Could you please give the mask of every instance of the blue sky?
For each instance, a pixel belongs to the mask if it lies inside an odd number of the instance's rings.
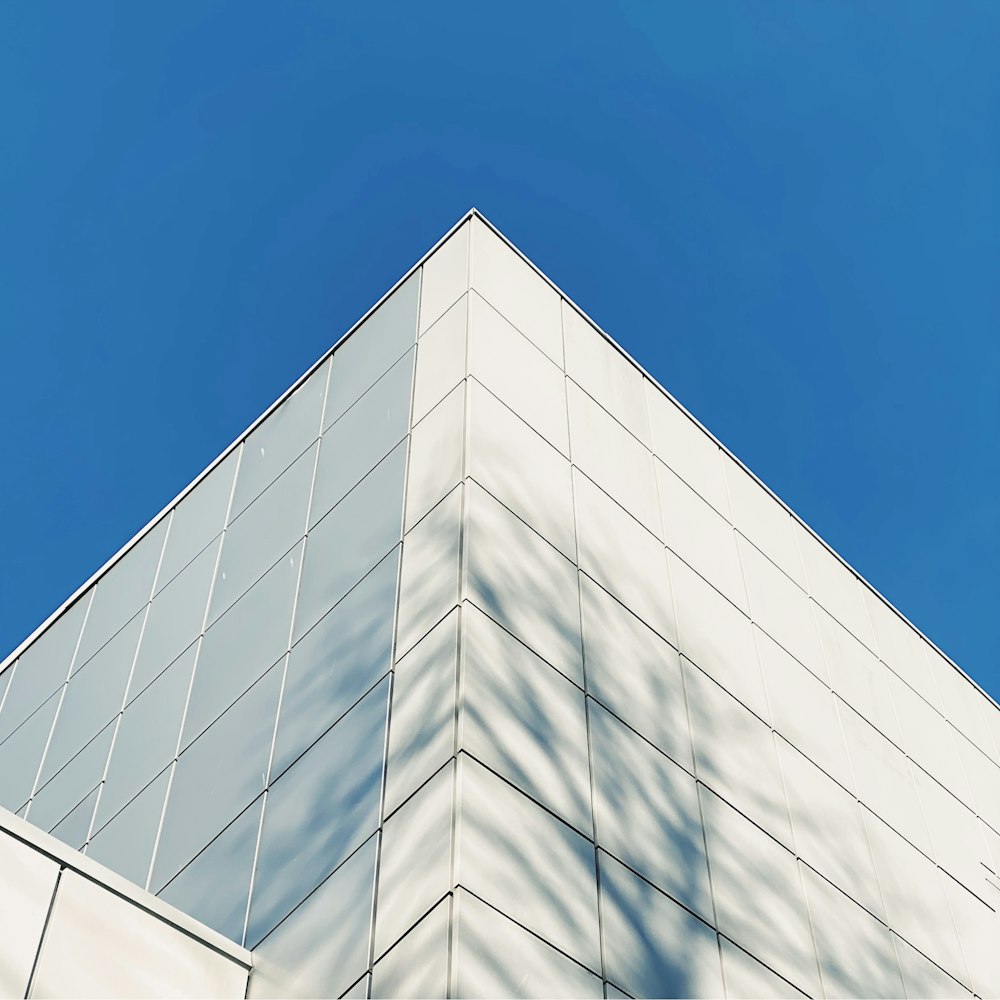
[[[989,3],[727,3],[404,5],[199,3],[0,4],[0,327],[6,430],[0,438],[1,655],[17,644],[311,364],[464,210],[476,205],[869,580],[998,698],[1000,345],[1000,6]]]

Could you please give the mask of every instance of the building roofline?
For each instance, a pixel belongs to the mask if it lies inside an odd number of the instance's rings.
[[[139,530],[39,625],[6,656],[0,662],[0,674],[7,670],[29,646],[94,584],[162,521],[166,518],[175,507],[234,452],[246,438],[276,410],[330,358],[397,289],[417,271],[434,252],[464,224],[474,216],[483,217],[472,207],[415,263],[314,363],[201,472]]]
[[[1000,704],[973,679],[970,675],[928,637],[792,509],[715,435],[638,362],[583,309],[538,267],[476,208],[472,206],[466,216],[479,219],[543,279],[599,333],[635,368],[651,383],[666,396],[731,459],[775,500],[807,531],[884,604],[909,626],[936,651],[966,680],[1000,711]]]
[[[284,392],[197,476],[95,572],[9,654],[0,663],[0,674],[8,669],[22,652],[161,521],[217,467],[239,447],[243,440],[275,411],[408,279],[463,225],[474,217],[496,235],[600,334],[614,349],[672,402],[743,470],[870,591],[922,638],[999,711],[1000,704],[965,671],[815,531],[717,437],[547,275],[473,205],[297,380]]]

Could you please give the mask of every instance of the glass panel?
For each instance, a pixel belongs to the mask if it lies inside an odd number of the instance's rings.
[[[385,813],[389,814],[424,781],[451,757],[455,750],[455,707],[457,692],[457,669],[460,611],[456,608],[396,664],[393,685],[386,780]]]
[[[599,855],[607,975],[637,997],[720,997],[724,995],[716,934],[712,929],[602,851]]]
[[[7,997],[25,997],[29,979],[42,934],[59,870],[59,864],[3,832],[0,836],[0,870],[3,874],[3,905],[0,909],[0,995]]]
[[[120,810],[135,794],[174,758],[197,648],[193,645],[165,671],[134,701],[127,706],[120,720],[96,817],[95,830],[99,828]]]
[[[584,693],[476,608],[465,605],[465,651],[463,681],[462,747],[482,762],[590,837],[593,831]]]
[[[92,590],[58,618],[19,658],[0,716],[0,742],[4,741],[30,714],[64,683],[69,674]]]
[[[238,447],[181,501],[173,511],[169,531],[157,580],[157,591],[168,583],[200,552],[220,533],[225,525],[239,453]]]
[[[426,331],[468,288],[468,268],[470,223],[465,223],[423,264],[420,312],[420,332]]]
[[[84,664],[129,621],[137,614],[150,599],[167,527],[167,519],[164,518],[112,567],[98,581],[83,630],[73,669],[77,670]]]
[[[301,560],[302,542],[273,567],[208,630],[202,642],[187,708],[181,747],[186,747],[202,732],[267,669],[283,658],[288,648],[295,589]]]
[[[592,701],[590,715],[598,838],[598,843],[661,889],[707,920],[712,918],[712,903],[695,779]]]
[[[85,845],[93,816],[99,790],[95,788],[51,830],[51,834],[75,850],[80,850]]]
[[[858,804],[852,795],[840,787],[784,741],[778,740],[778,749],[787,792],[798,855],[842,890],[881,919],[885,913]]]
[[[309,532],[296,613],[295,638],[300,637],[333,606],[399,541],[401,530],[406,442],[398,446],[328,514]]]
[[[854,788],[847,751],[834,697],[829,689],[765,634],[755,629],[761,666],[766,680],[773,723],[776,730],[846,788]]]
[[[375,958],[395,944],[438,900],[452,889],[452,853],[454,766],[450,763],[440,770],[386,821],[383,829],[375,929]]]
[[[470,383],[470,415],[469,474],[511,510],[533,527],[571,560],[576,556],[570,464],[560,453],[473,379]]]
[[[33,797],[27,817],[32,824],[44,830],[51,830],[58,823],[92,790],[99,784],[103,775],[115,726],[110,724],[91,741],[68,763],[45,784]],[[81,845],[89,831],[89,817]]]
[[[328,360],[290,397],[283,402],[245,441],[239,467],[230,520],[234,519],[296,460],[319,435],[330,363]]]
[[[388,677],[353,709],[271,786],[268,794],[246,941],[251,948],[305,897],[377,828],[389,684]]]
[[[488,303],[475,294],[469,294],[469,369],[478,380],[564,454],[569,454],[565,381],[562,371],[539,351],[513,327]]]
[[[61,695],[61,691],[54,694],[10,736],[0,746],[0,805],[12,811],[18,810],[29,798],[33,789],[35,779]]]
[[[237,943],[242,943],[263,802],[262,795],[183,869],[158,895],[162,899]]]
[[[304,454],[227,528],[213,592],[208,623],[214,622],[303,536],[315,457],[315,447]]]
[[[296,997],[337,997],[367,966],[370,917],[376,858],[377,838],[372,838],[333,873],[254,949],[254,965],[248,993],[250,1000]]]
[[[476,604],[548,662],[580,685],[583,681],[578,591],[576,567],[534,531],[517,518],[475,483],[468,483],[467,570],[468,595]]]
[[[417,309],[420,274],[412,274],[334,353],[323,425],[324,430],[332,424],[385,372],[413,345],[416,339]]]
[[[725,938],[720,938],[723,965],[728,996],[748,1000],[771,1000],[776,997],[785,1000],[795,1000],[806,997],[803,993]]]
[[[154,865],[151,889],[156,893],[189,861],[256,797],[264,787],[281,678],[281,665],[269,671],[181,755],[176,766]]]
[[[840,713],[857,787],[858,798],[900,833],[926,853],[931,853],[931,844],[921,812],[908,762],[903,753],[846,706]]]
[[[772,730],[691,663],[685,663],[685,677],[698,778],[729,801],[773,836],[791,846],[791,830]]]
[[[315,626],[294,647],[289,658],[275,745],[272,778],[280,774],[366,692],[391,667],[393,618],[399,551],[398,546]]]
[[[403,654],[430,630],[459,601],[459,582],[462,503],[463,487],[459,486],[407,533],[403,546],[396,647],[397,657]]]
[[[652,454],[616,420],[573,383],[567,384],[572,454],[574,463],[653,534],[662,537],[662,530]]]
[[[720,930],[812,996],[820,996],[821,988],[807,909],[794,855],[720,799],[702,787],[701,796],[718,923]]]
[[[412,349],[401,359],[334,424],[325,431],[321,444],[310,513],[310,524],[314,525],[352,489],[407,433],[409,419],[414,353]]]
[[[560,297],[551,285],[498,236],[477,218],[472,223],[472,265],[471,284],[523,334],[561,367],[563,357]]]
[[[730,511],[719,446],[659,388],[647,380],[646,394],[654,453],[704,499],[725,517],[729,517]]]
[[[428,331],[420,339],[417,354],[412,420],[415,425],[427,413],[465,377],[466,370],[468,314],[468,296],[464,296]]]
[[[456,388],[413,429],[410,439],[410,454],[407,484],[406,527],[407,531],[443,498],[462,479],[465,444],[465,382]]]
[[[579,471],[574,469],[574,487],[577,512],[580,567],[636,614],[670,641],[676,643],[676,636],[665,550],[662,543]]]
[[[736,535],[731,525],[662,463],[654,459],[664,526],[664,537],[669,547],[742,611],[747,612],[747,601],[736,545]]]
[[[740,532],[805,590],[806,584],[801,558],[796,540],[796,525],[790,513],[738,464],[727,455],[722,454],[733,510],[733,522]]]
[[[750,544],[740,537],[739,547],[752,616],[758,625],[815,674],[824,676],[821,648],[811,604],[805,593],[788,577]]]
[[[460,756],[460,816],[459,877],[462,885],[518,922],[590,968],[600,969],[595,858],[593,844],[464,754]]]
[[[469,893],[459,892],[456,898],[457,925],[456,940],[457,958],[455,962],[457,981],[456,996],[483,998],[498,997],[603,998],[603,984],[601,979],[542,940],[529,933]]]
[[[66,870],[61,877],[32,988],[32,997],[98,996],[105,997],[239,997],[244,995],[247,972],[233,961],[82,875]]]
[[[129,699],[134,698],[169,664],[174,660],[200,636],[206,614],[209,594],[215,570],[218,546],[216,541],[201,552],[169,585],[159,592],[150,606],[129,688]]]
[[[680,764],[693,771],[690,733],[679,656],[669,644],[587,577],[580,575],[583,618],[583,632],[587,689],[621,718]]]
[[[904,989],[889,929],[832,885],[803,865],[801,869],[806,889],[826,997],[871,997],[894,998],[904,996]]]
[[[449,956],[449,934],[451,923],[451,897],[444,899],[411,930],[381,959],[376,963],[373,970],[372,997],[444,997],[448,995]],[[461,986],[453,995],[465,997],[471,994]]]
[[[135,618],[84,667],[70,678],[56,720],[39,778],[39,784],[44,783],[61,768],[95,735],[121,711],[142,623],[142,614]]]
[[[669,565],[677,618],[681,653],[715,679],[732,694],[763,718],[768,717],[766,696],[749,619],[685,564],[671,555]]]
[[[563,300],[562,309],[567,374],[646,446],[651,446],[642,375],[638,368],[629,361],[571,305]]]
[[[159,828],[171,769],[166,769],[151,782],[101,829],[92,838],[87,848],[87,855],[141,887],[146,887],[155,839]]]
[[[811,595],[870,649],[876,649],[874,636],[863,598],[863,586],[850,570],[806,529],[796,525],[799,544],[802,554]]]

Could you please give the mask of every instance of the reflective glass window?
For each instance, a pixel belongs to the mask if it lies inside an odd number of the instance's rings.
[[[225,525],[240,449],[235,449],[201,481],[175,508],[171,516],[169,530],[157,579],[157,590],[162,589],[200,552],[220,534]]]
[[[296,612],[295,639],[300,637],[350,590],[373,567],[381,560],[400,539],[403,501],[403,482],[406,449],[403,442],[387,456],[309,532]]]
[[[268,672],[182,754],[177,761],[154,865],[151,889],[156,893],[247,806],[264,787],[281,679],[280,665]]]
[[[332,424],[385,372],[413,345],[416,339],[417,309],[420,275],[416,272],[394,291],[334,353],[323,423],[324,430]]]
[[[215,621],[271,567],[289,551],[304,533],[307,508],[314,467],[315,447],[304,454],[227,528],[212,594],[209,624]]]
[[[260,424],[244,442],[230,515],[230,519],[234,519],[294,462],[319,435],[330,361],[327,361],[301,386]]]
[[[266,670],[284,657],[288,647],[295,587],[301,562],[302,542],[277,563],[206,632],[199,652],[185,719],[182,749],[202,732]]]
[[[393,619],[399,551],[396,547],[295,645],[289,658],[276,737],[272,776],[278,776],[356,702],[391,667]]]
[[[99,829],[127,803],[173,759],[177,745],[197,647],[193,645],[126,707],[119,721],[95,822],[95,829]]]
[[[268,793],[246,942],[253,947],[377,828],[389,684],[386,678],[273,784]]]
[[[353,406],[325,431],[321,442],[310,514],[310,525],[314,525],[378,464],[406,434],[408,429],[414,353],[412,349],[381,377]]]

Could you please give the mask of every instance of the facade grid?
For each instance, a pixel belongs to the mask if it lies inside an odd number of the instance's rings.
[[[248,996],[990,996],[1000,990],[996,905],[1000,902],[1000,709],[820,540],[475,211],[469,214],[298,384],[0,669],[0,805],[252,953]]]

